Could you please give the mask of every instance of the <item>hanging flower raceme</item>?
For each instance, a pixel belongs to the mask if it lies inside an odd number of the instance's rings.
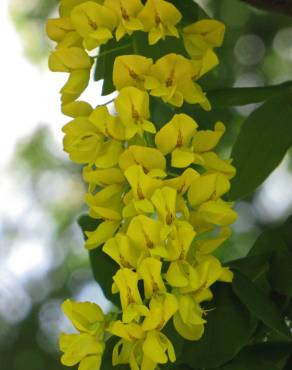
[[[225,27],[222,23],[212,20],[203,20],[190,24],[182,23],[182,15],[172,2],[161,0],[106,0],[102,1],[62,0],[60,6],[60,18],[48,20],[46,33],[58,44],[49,57],[49,66],[52,71],[69,73],[69,78],[61,92],[63,113],[73,119],[64,126],[64,148],[71,160],[83,166],[83,179],[88,185],[85,201],[89,208],[89,215],[98,225],[95,230],[85,232],[87,249],[100,248],[113,262],[115,273],[107,278],[112,281],[112,293],[119,297],[121,310],[112,315],[104,315],[98,306],[90,302],[78,303],[67,300],[63,305],[64,312],[70,318],[78,334],[61,334],[60,347],[63,352],[62,363],[68,366],[79,364],[79,370],[99,370],[107,341],[112,336],[117,338],[112,357],[113,365],[128,364],[131,370],[156,370],[159,365],[176,361],[176,353],[170,337],[165,334],[165,328],[172,321],[175,329],[186,340],[199,340],[209,319],[203,304],[213,298],[212,287],[217,281],[232,282],[232,272],[211,254],[230,236],[230,225],[236,220],[236,214],[232,209],[232,204],[221,199],[230,189],[230,180],[236,173],[231,161],[222,159],[215,151],[225,131],[223,122],[216,122],[213,129],[200,129],[199,122],[184,112],[184,104],[198,104],[205,110],[212,109],[207,96],[196,81],[219,63],[214,49],[222,44]],[[127,38],[135,50],[139,50],[134,32],[147,32],[149,45],[157,44],[163,48],[165,38],[174,36],[185,50],[182,55],[172,51],[155,59],[141,53],[122,55],[122,47],[117,46],[118,55],[113,62],[112,81],[118,92],[112,106],[92,106],[84,100],[77,100],[87,86],[94,60],[91,51],[100,46]],[[153,110],[153,102],[166,106],[173,113],[170,119],[158,122]],[[182,107],[178,113],[176,107]]]

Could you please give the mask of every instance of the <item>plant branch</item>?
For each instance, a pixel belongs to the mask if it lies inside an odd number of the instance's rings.
[[[287,15],[292,16],[292,0],[241,0],[255,7],[274,12],[278,12]]]

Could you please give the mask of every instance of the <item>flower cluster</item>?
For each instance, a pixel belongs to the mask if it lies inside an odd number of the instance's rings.
[[[196,81],[219,63],[213,48],[221,46],[225,26],[215,20],[202,20],[180,28],[182,15],[173,4],[164,0],[147,0],[144,6],[140,0],[107,0],[101,1],[61,0],[60,18],[47,21],[48,36],[58,44],[48,61],[51,70],[69,73],[69,79],[61,91],[63,113],[73,118],[64,128],[64,149],[75,163],[84,164],[83,177],[88,186],[86,197],[90,216],[101,221],[96,230],[86,233],[87,239],[85,245],[87,249],[101,248],[116,263],[117,271],[113,277],[112,292],[120,296],[121,314],[114,321],[107,318],[95,304],[65,301],[64,310],[80,334],[61,335],[62,362],[69,366],[80,362],[79,369],[99,370],[106,339],[111,335],[119,338],[113,350],[113,365],[129,364],[132,370],[155,370],[159,364],[176,361],[175,351],[170,339],[165,335],[164,329],[171,319],[178,333],[187,340],[199,340],[203,334],[206,317],[203,303],[212,299],[211,286],[217,281],[231,282],[232,272],[211,254],[231,235],[229,225],[237,219],[231,204],[221,198],[230,189],[230,180],[236,173],[231,161],[221,159],[214,151],[226,129],[222,122],[216,122],[213,130],[201,130],[193,118],[183,113],[177,113],[159,129],[150,114],[150,97],[179,108],[185,103],[198,104],[208,111],[211,107],[206,95]],[[155,61],[140,55],[122,55],[116,58],[113,67],[113,82],[119,94],[114,102],[114,113],[105,106],[93,107],[86,102],[76,100],[87,86],[93,61],[88,52],[114,37],[119,40],[126,35],[131,36],[134,31],[148,32],[150,45],[168,36],[181,38],[189,58],[172,52]]]

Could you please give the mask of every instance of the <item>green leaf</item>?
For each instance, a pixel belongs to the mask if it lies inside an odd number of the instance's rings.
[[[276,306],[255,284],[243,274],[237,271],[234,278],[232,285],[234,291],[243,304],[245,304],[249,311],[265,324],[265,325],[274,330],[289,340],[292,340],[291,334],[281,314]]]
[[[292,254],[292,216],[290,216],[281,227],[281,234],[284,241],[287,247],[290,251]]]
[[[248,194],[254,190],[263,182],[282,160],[287,150],[292,143],[292,97],[291,93],[286,93],[274,97],[266,101],[262,106],[257,109],[247,118],[242,127],[233,149],[232,153],[233,163],[237,170],[237,174],[232,181],[232,185],[229,197],[233,200],[240,198]]]
[[[292,253],[291,244],[292,246],[291,223],[292,219],[290,216],[284,224],[275,228],[264,231],[258,238],[249,253],[247,259],[247,264],[242,261],[235,261],[232,266],[236,267],[238,265],[244,264],[249,271],[239,270],[254,281],[253,276],[252,277],[249,272],[252,268],[255,272],[260,271],[260,267],[254,266],[252,262],[256,260],[266,260],[268,266],[267,266],[269,282],[273,290],[281,294],[292,296]]]
[[[240,271],[242,273],[246,276],[252,281],[261,289],[266,292],[270,292],[270,287],[269,283],[267,279],[267,273],[269,269],[269,258],[267,255],[263,254],[264,255],[248,256],[244,258],[229,262],[228,265],[234,270]]]
[[[230,285],[220,283],[214,286],[214,299],[207,307],[211,309],[207,317],[207,323],[205,328],[205,332],[201,340],[192,342],[186,340],[182,358],[182,362],[194,369],[211,369],[222,365],[231,360],[247,343],[255,327],[255,322],[251,317],[247,309],[241,303],[233,292]]]
[[[284,343],[262,343],[247,347],[240,352],[238,356],[228,364],[217,370],[280,370],[285,363],[290,352],[292,348],[290,344]]]
[[[276,291],[284,295],[292,296],[292,254],[287,251],[277,251],[273,256],[271,260],[271,265],[269,273],[269,279],[271,283],[272,288]]]
[[[96,230],[96,229],[101,222],[101,220],[99,219],[95,219],[86,214],[84,214],[79,217],[77,221],[78,224],[82,230],[84,239],[86,239],[85,231],[92,231]]]
[[[120,305],[119,294],[114,294],[111,292],[112,282],[112,278],[115,274],[118,269],[118,265],[107,255],[102,251],[101,247],[99,247],[94,249],[89,252],[91,266],[95,280],[98,282],[102,289],[106,298],[119,307]]]
[[[102,247],[99,247],[89,251],[90,262],[93,273],[95,279],[102,289],[105,297],[117,306],[120,306],[119,295],[117,294],[112,294],[111,290],[112,284],[112,277],[118,269],[118,265],[107,255],[102,251]],[[83,215],[78,219],[78,223],[82,229],[84,237],[86,238],[85,231],[94,231],[97,227],[101,221],[93,218],[87,215]]]
[[[249,256],[253,257],[254,256],[260,256],[262,255],[271,256],[274,251],[277,250],[286,250],[286,245],[282,237],[281,232],[278,228],[273,228],[275,229],[270,229],[263,232],[257,239],[250,251],[248,255]]]
[[[252,87],[234,88],[230,88],[211,90],[206,93],[211,103],[212,108],[220,107],[243,106],[249,104],[263,102],[277,95],[290,91],[292,85],[292,81],[288,81],[277,85],[261,87]]]
[[[129,54],[133,54],[133,39],[129,37],[125,37],[118,42],[114,39],[107,42],[107,44],[101,46],[100,49],[99,54],[96,59],[96,62],[94,76],[94,80],[97,81],[103,79],[102,95],[107,95],[115,91],[112,78],[114,61],[117,56],[122,55]]]

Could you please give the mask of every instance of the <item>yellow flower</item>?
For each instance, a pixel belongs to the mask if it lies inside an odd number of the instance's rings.
[[[49,57],[49,67],[51,71],[56,72],[71,72],[75,70],[83,70],[90,69],[92,64],[92,60],[84,50],[78,47],[71,47],[65,48],[58,49],[51,53]]]
[[[189,286],[191,280],[192,281],[197,281],[197,275],[195,270],[190,264],[190,263],[185,260],[181,259],[181,260],[172,261],[168,269],[165,277],[167,281],[172,287],[177,288],[185,288]]]
[[[143,330],[148,331],[156,329],[159,330],[163,329],[167,323],[173,316],[178,309],[178,304],[176,296],[172,294],[168,293],[163,293],[161,294],[157,294],[152,297],[149,306],[149,311],[144,320],[142,324]]]
[[[137,266],[138,260],[141,254],[141,251],[133,246],[130,240],[125,234],[117,233],[114,238],[108,240],[103,247],[103,251],[107,254],[122,268],[136,268]]]
[[[62,112],[63,114],[73,118],[81,117],[85,117],[89,116],[93,109],[90,104],[84,101],[74,101],[62,105]]]
[[[177,190],[177,194],[183,195],[189,188],[193,183],[194,181],[200,177],[199,173],[195,170],[191,168],[187,168],[181,175],[173,178],[164,180],[163,184],[166,186],[171,187]]]
[[[200,217],[199,216],[197,211],[191,211],[189,215],[188,222],[193,226],[194,230],[196,230],[197,235],[199,235],[205,232],[212,230],[214,226],[206,221],[205,221]]]
[[[127,139],[129,139],[136,135],[137,132],[141,137],[145,131],[152,133],[156,132],[155,126],[147,119],[150,117],[149,106],[149,97],[147,93],[138,89],[134,87],[124,87],[120,92],[118,96],[115,101],[115,107],[120,119],[122,123],[128,131]]]
[[[209,201],[204,203],[199,207],[198,211],[199,217],[200,217],[207,222],[220,226],[226,226],[231,224],[236,221],[237,215],[235,211],[231,209],[231,205],[219,199],[215,201]]]
[[[124,172],[131,166],[136,164],[141,165],[145,173],[152,177],[165,177],[166,175],[165,171],[166,167],[166,161],[164,156],[157,149],[151,148],[144,146],[132,145],[124,151],[120,157],[119,161],[119,165],[123,172]]]
[[[140,369],[136,359],[136,355],[139,358],[143,357],[142,349],[141,346],[142,342],[145,337],[145,333],[142,329],[141,326],[134,322],[130,323],[124,323],[119,320],[111,323],[108,330],[110,333],[121,338],[114,347],[112,354],[112,362],[114,366],[121,364],[130,364],[130,369],[135,370]]]
[[[188,193],[188,199],[192,207],[196,207],[201,204],[209,200],[215,200],[220,198],[224,194],[228,192],[230,188],[230,183],[228,179],[224,174],[218,173],[207,173],[193,180],[189,188]]]
[[[89,82],[90,76],[90,72],[89,68],[84,70],[76,70],[71,72],[68,80],[61,90],[61,92],[60,90],[61,96],[62,104],[67,104],[76,100],[82,93],[87,87]]]
[[[223,123],[221,122],[216,122],[214,128],[214,130],[202,130],[198,131],[194,134],[192,142],[193,150],[198,153],[201,153],[210,151],[216,147],[217,146],[225,131],[225,127]]]
[[[114,275],[113,280],[114,281],[112,289],[113,293],[118,293],[119,291],[121,304],[123,312],[123,322],[128,323],[134,320],[138,320],[141,316],[145,316],[148,312],[147,306],[144,306],[138,289],[138,277],[137,273],[127,268],[122,268]]]
[[[131,35],[135,31],[144,29],[141,21],[136,17],[143,6],[140,0],[105,0],[103,5],[113,10],[116,14],[118,18],[118,25],[116,31],[116,38],[118,42],[125,34]]]
[[[113,352],[113,365],[121,364],[125,364],[129,363],[131,370],[154,370],[157,368],[157,364],[164,364],[168,362],[168,358],[171,362],[175,362],[176,358],[174,349],[172,344],[166,336],[157,330],[153,330],[145,332],[140,326],[134,323],[125,324],[120,321],[115,321],[111,326],[109,330],[112,334],[122,338],[115,346]]]
[[[75,31],[74,26],[73,26],[69,17],[64,18],[50,19],[49,19],[46,24],[46,32],[49,38],[54,41],[57,42],[61,42],[66,37],[68,33],[73,32]]]
[[[225,25],[219,21],[208,19],[204,19],[187,26],[183,30],[183,34],[185,47],[190,56],[195,59],[199,59],[203,57],[207,50],[212,48],[221,46],[223,41],[225,29]]]
[[[153,178],[145,174],[141,166],[137,165],[133,165],[126,170],[124,174],[126,178],[132,189],[131,194],[133,197],[133,205],[138,212],[153,213],[153,207],[150,201],[150,199],[154,191],[161,186],[162,181],[158,179]],[[124,212],[124,216],[126,215]]]
[[[104,169],[117,165],[119,157],[123,151],[123,146],[121,142],[114,140],[109,140],[105,141],[101,128],[97,126],[91,115],[90,114],[91,121],[86,117],[78,117],[71,121],[63,127],[63,132],[65,133],[64,142],[64,149],[70,156],[71,160],[77,163],[86,163],[93,164],[98,168]]]
[[[172,260],[181,259],[181,260],[186,259],[189,250],[196,233],[192,226],[188,222],[184,221],[180,221],[176,223],[175,227],[172,232],[168,241],[168,260]]]
[[[166,288],[163,281],[161,274],[162,262],[152,257],[149,257],[144,259],[138,267],[138,273],[139,277],[143,280],[144,284],[144,291],[145,297],[149,299],[155,294],[160,293],[166,293]]]
[[[61,334],[59,343],[61,351],[64,353],[61,359],[62,364],[66,366],[74,366],[80,362],[79,369],[82,370],[82,369],[99,370],[101,365],[102,356],[105,348],[104,342],[98,340],[94,337],[85,333],[79,334]]]
[[[148,0],[146,4],[139,14],[138,18],[142,23],[144,27],[144,31],[149,32],[149,44],[152,45],[159,41],[161,39],[165,39],[166,36],[173,36],[178,38],[179,34],[175,26],[182,18],[181,14],[174,5],[166,1],[162,0]]]
[[[182,337],[188,340],[199,340],[202,336],[204,332],[204,325],[207,321],[202,318],[203,314],[203,311],[199,304],[195,300],[194,298],[189,295],[178,294],[177,298],[178,298],[179,305],[178,312],[174,316],[173,322],[176,330]]]
[[[162,333],[156,330],[147,332],[143,345],[143,352],[146,357],[150,359],[152,363],[152,367],[145,367],[145,369],[154,370],[158,364],[165,364],[168,362],[168,358],[172,362],[176,361],[175,351],[173,346],[169,339]]]
[[[192,142],[188,147],[184,146],[175,148],[172,153],[172,166],[180,168],[186,167],[193,163],[201,165],[206,168],[221,172],[231,171],[230,165],[226,170],[225,167],[226,167],[225,163],[220,160],[220,164],[218,164],[219,159],[215,153],[209,151],[217,145],[225,131],[225,127],[221,122],[217,122],[215,125],[214,131],[210,130],[204,130],[196,131],[193,136]],[[214,156],[218,159],[217,161],[213,160]],[[219,170],[220,165],[222,167],[222,171]]]
[[[210,106],[208,101],[200,86],[193,82],[193,69],[191,61],[183,57],[183,56],[172,53],[164,56],[157,61],[150,69],[150,77],[145,78],[145,87],[150,90],[151,95],[162,98],[163,101],[178,107],[182,106],[184,100],[191,104],[199,103],[203,108],[209,110]]]
[[[171,187],[177,190],[177,200],[176,204],[177,212],[181,212],[187,220],[189,217],[189,208],[185,199],[183,195],[185,194],[185,193],[189,188],[193,181],[199,177],[199,173],[193,169],[191,168],[187,168],[182,174],[182,175],[169,179],[164,180],[163,184],[166,186]]]
[[[62,306],[64,312],[72,322],[75,327],[81,334],[66,334],[62,333],[60,337],[60,348],[64,353],[61,359],[62,364],[66,366],[73,366],[80,362],[79,369],[94,369],[99,370],[103,353],[105,348],[104,339],[105,318],[103,313],[99,306],[93,303],[85,302],[74,302],[67,299]]]
[[[228,227],[222,227],[219,232],[217,236],[213,238],[209,238],[195,241],[195,247],[196,253],[200,255],[204,255],[212,253],[231,236],[231,229]]]
[[[86,203],[90,206],[89,216],[96,218],[101,218],[114,221],[117,221],[121,219],[121,213],[123,205],[122,200],[123,186],[117,184],[113,184],[106,187],[98,192],[94,195],[90,193],[86,194],[85,199]]]
[[[113,73],[113,82],[117,90],[120,90],[124,87],[132,86],[140,89],[144,89],[144,85],[145,77],[149,75],[150,69],[153,63],[152,59],[143,56],[137,55],[123,55],[117,57],[114,62]]]
[[[75,7],[74,8],[71,13],[71,20],[74,27],[79,34],[84,40],[84,47],[89,50],[91,50],[105,43],[112,38],[112,31],[116,26],[117,22],[117,18],[114,12],[110,9],[104,6],[100,5],[95,2],[91,1],[87,1]]]
[[[129,342],[134,341],[145,338],[145,334],[143,330],[140,325],[134,322],[130,323],[123,323],[123,322],[119,320],[117,321],[113,321],[109,326],[108,331],[114,335],[124,339]],[[117,346],[119,346],[118,343]]]
[[[236,172],[236,169],[231,164],[232,160],[224,160],[219,157],[216,153],[212,152],[201,153],[201,157],[203,161],[203,166],[207,169],[211,171],[219,172],[223,173],[226,177],[230,179],[235,176]]]
[[[85,117],[77,117],[64,126],[62,130],[65,134],[63,142],[64,146],[64,151],[68,153],[71,160],[77,163],[94,163],[100,150],[102,145],[103,139],[96,127]]]
[[[219,60],[217,56],[213,50],[212,49],[208,49],[202,57],[201,59],[196,59],[191,60],[192,70],[192,77],[194,81],[198,80],[201,77],[219,64]]]
[[[88,232],[85,232],[87,239],[85,243],[85,247],[89,250],[91,250],[98,247],[103,244],[113,236],[119,227],[120,225],[120,221],[115,221],[107,220],[101,223],[100,223],[96,230],[92,232],[86,231]]]
[[[176,148],[184,147],[188,147],[196,131],[198,124],[189,116],[185,114],[175,114],[171,120],[171,121],[164,125],[157,133],[155,137],[155,141],[156,145],[161,152],[165,155],[171,152]]]
[[[212,299],[213,296],[210,287],[217,281],[223,281],[228,282],[232,281],[232,272],[225,268],[224,269],[218,259],[211,255],[201,256],[201,259],[197,262],[197,266],[192,268],[191,273],[188,280],[188,285],[180,288],[180,293],[191,293],[195,300],[199,303],[208,300]]]
[[[177,194],[175,189],[168,187],[164,187],[156,190],[151,198],[151,200],[154,206],[161,221],[165,224],[169,226],[172,225],[176,218],[176,196]]]
[[[105,318],[102,310],[97,304],[89,302],[75,302],[68,299],[62,304],[62,308],[65,314],[71,321],[75,327],[79,331],[98,336],[103,335],[104,324]]]
[[[115,184],[120,185],[124,183],[125,182],[125,178],[123,174],[119,168],[96,169],[93,169],[89,166],[85,166],[83,170],[83,180],[91,185],[94,185],[102,187]]]
[[[133,135],[133,129],[123,125],[117,116],[112,116],[109,112],[107,106],[99,106],[90,113],[89,119],[98,129],[105,137],[117,140],[122,141]]]
[[[136,248],[143,252],[144,256],[154,256],[167,257],[168,255],[164,243],[169,231],[159,220],[155,220],[149,217],[143,215],[139,215],[132,219],[129,225],[126,233],[129,238]]]

